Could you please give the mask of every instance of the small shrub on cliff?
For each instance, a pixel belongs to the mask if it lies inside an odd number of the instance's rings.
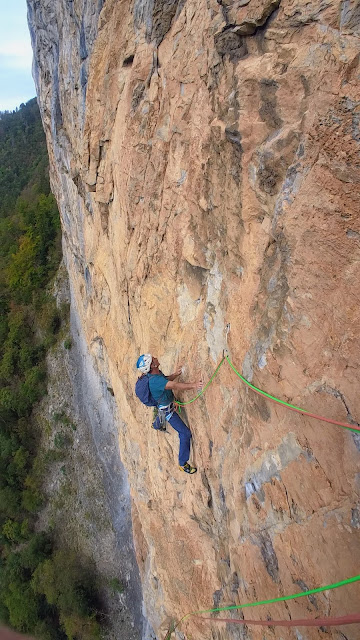
[[[44,502],[44,498],[40,491],[35,489],[30,488],[26,489],[22,492],[22,499],[21,503],[23,508],[27,511],[31,513],[36,513],[40,508]]]
[[[69,436],[60,432],[59,432],[55,434],[54,441],[54,446],[58,449],[63,449],[70,445],[71,444],[71,440]]]
[[[109,586],[114,596],[117,593],[123,593],[124,591],[124,586],[120,580],[116,577],[115,577],[109,580]]]

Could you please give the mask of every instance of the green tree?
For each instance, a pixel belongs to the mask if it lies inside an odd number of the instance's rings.
[[[2,528],[2,534],[9,540],[15,542],[20,542],[22,538],[21,531],[21,526],[19,522],[8,518]]]
[[[44,594],[49,604],[56,604],[65,615],[75,613],[79,615],[87,615],[91,614],[91,601],[90,592],[88,588],[89,573],[80,563],[77,554],[68,550],[59,550],[54,553],[51,559],[46,560],[35,570],[33,578],[33,585],[36,592]]]
[[[21,559],[23,567],[31,570],[31,572],[35,571],[38,565],[43,562],[51,555],[52,549],[52,543],[49,535],[43,532],[32,534],[32,535],[27,545],[21,550]]]
[[[0,515],[10,518],[17,518],[20,514],[20,496],[18,491],[14,488],[10,486],[6,486],[0,489]]]
[[[4,599],[4,602],[9,612],[9,620],[11,625],[18,630],[27,633],[33,630],[39,618],[39,600],[29,584],[23,581],[17,580],[9,584],[7,592]]]
[[[45,137],[39,115],[39,110],[35,97],[15,112],[9,113],[0,113],[0,217],[7,216],[9,211],[13,209],[17,199],[25,187],[28,198],[33,190],[49,194],[48,172],[47,168],[48,162]]]
[[[7,271],[7,277],[9,289],[15,294],[17,299],[26,302],[31,302],[31,297],[33,289],[40,285],[41,281],[41,272],[37,266],[37,259],[38,251],[37,238],[33,239],[28,235],[23,235],[19,241],[19,246],[17,250],[11,257]]]

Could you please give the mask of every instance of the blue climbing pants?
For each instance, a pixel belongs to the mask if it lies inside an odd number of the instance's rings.
[[[191,433],[189,428],[185,424],[175,411],[169,418],[166,418],[170,425],[178,432],[180,441],[179,458],[179,465],[184,466],[189,459],[190,455],[190,449]]]

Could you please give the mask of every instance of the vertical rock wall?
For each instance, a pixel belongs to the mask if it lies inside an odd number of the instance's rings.
[[[160,639],[167,620],[192,610],[284,595],[355,575],[360,569],[360,437],[338,427],[311,420],[271,404],[244,388],[226,363],[207,393],[186,411],[194,438],[193,459],[200,471],[189,478],[177,470],[177,434],[151,431],[149,414],[133,396],[137,354],[149,351],[160,358],[164,372],[184,364],[184,379],[209,378],[222,355],[229,323],[228,347],[233,362],[256,386],[308,410],[357,425],[360,420],[358,388],[360,271],[359,171],[360,111],[359,76],[359,3],[355,0],[195,0],[163,1],[28,0],[39,99],[50,152],[52,184],[61,210],[65,253],[75,305],[96,369],[113,391],[121,419],[118,423],[120,450],[131,485],[133,534],[142,581],[145,610]],[[358,639],[360,629],[260,631],[192,621],[186,629],[189,639]],[[262,610],[262,616],[294,618],[355,612],[359,599],[360,587],[354,586]]]
[[[142,614],[142,589],[132,540],[131,507],[127,477],[119,456],[116,405],[103,377],[99,375],[95,360],[90,355],[74,304],[71,310],[70,326],[72,347],[66,350],[60,340],[47,356],[48,378],[48,392],[37,408],[35,418],[42,435],[41,446],[47,452],[62,441],[62,459],[54,462],[48,467],[45,488],[47,499],[38,524],[41,530],[51,526],[57,546],[72,549],[87,561],[97,575],[96,589],[104,614],[101,618],[103,623],[102,640],[152,640],[151,629]],[[58,307],[69,303],[70,295],[66,270],[60,265],[53,289]],[[124,588],[120,591],[113,588],[115,578]]]

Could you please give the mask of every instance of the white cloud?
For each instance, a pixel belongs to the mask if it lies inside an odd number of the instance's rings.
[[[2,41],[0,44],[0,64],[2,68],[6,67],[12,69],[31,69],[32,59],[32,49],[29,42],[21,41],[15,41],[7,42]]]
[[[0,0],[1,7],[0,14],[0,110],[12,110],[35,95],[35,89],[31,74],[32,58],[32,52],[26,16],[27,6],[26,0]]]
[[[13,111],[23,103],[25,103],[33,97],[32,95],[24,97],[23,95],[18,95],[20,96],[14,96],[10,98],[1,98],[0,96],[0,111]]]

